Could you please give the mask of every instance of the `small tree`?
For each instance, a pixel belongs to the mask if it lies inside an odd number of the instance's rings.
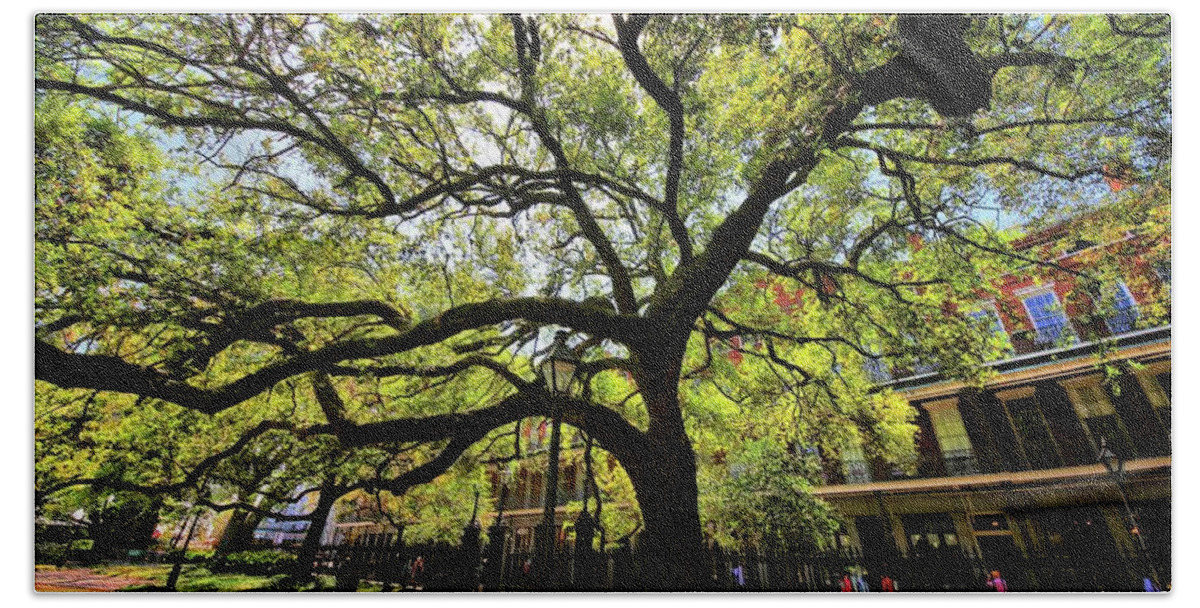
[[[819,548],[821,542],[833,536],[839,528],[839,522],[829,506],[813,496],[814,479],[819,478],[820,467],[798,453],[788,451],[780,442],[764,439],[745,443],[729,455],[729,469],[711,479],[701,475],[701,512],[711,524],[712,535],[725,546],[749,550],[811,551]]]

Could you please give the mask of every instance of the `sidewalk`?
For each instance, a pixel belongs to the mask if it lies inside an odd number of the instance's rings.
[[[99,575],[87,569],[69,569],[67,570],[41,570],[35,571],[35,590],[39,592],[111,592],[132,585],[153,583],[153,581],[142,579],[123,577]]]

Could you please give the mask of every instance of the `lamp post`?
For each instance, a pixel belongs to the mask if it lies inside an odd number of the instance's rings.
[[[499,476],[501,485],[496,518],[488,530],[489,543],[487,548],[486,565],[484,575],[484,586],[490,590],[499,590],[503,571],[504,550],[506,538],[506,530],[503,523],[504,508],[512,475],[511,469],[506,466],[500,469]]]
[[[474,502],[470,522],[464,527],[460,546],[461,548],[460,554],[461,562],[458,569],[458,582],[461,589],[474,590],[480,582],[480,573],[477,569],[481,555],[481,527],[477,519],[480,491],[477,487],[474,492]]]
[[[1125,460],[1109,448],[1104,437],[1100,437],[1100,442],[1097,459],[1106,468],[1113,480],[1116,487],[1124,509],[1129,533],[1133,537],[1136,562],[1140,575],[1147,572],[1155,588],[1159,588],[1158,575],[1152,561],[1149,557],[1149,551],[1141,532],[1136,515],[1132,509],[1128,499],[1124,476]]]
[[[566,345],[567,331],[558,331],[555,336],[551,349],[539,366],[539,370],[554,401],[552,430],[550,440],[542,520],[535,528],[535,564],[538,582],[547,588],[551,588],[556,536],[555,510],[556,506],[561,435],[561,398],[569,393],[579,361]]]
[[[589,435],[586,445],[584,455],[585,468],[584,481],[584,489],[581,512],[575,523],[575,531],[576,535],[574,551],[575,560],[574,565],[574,585],[577,590],[588,590],[593,586],[594,554],[592,546],[595,534],[596,523],[588,511],[588,505],[593,476],[591,455],[592,439]]]
[[[576,537],[574,551],[574,584],[577,589],[586,590],[592,586],[593,550],[592,546],[595,532],[595,523],[588,511],[589,486],[586,480],[584,486],[583,506],[575,524]],[[585,479],[590,478],[590,465],[589,467]]]

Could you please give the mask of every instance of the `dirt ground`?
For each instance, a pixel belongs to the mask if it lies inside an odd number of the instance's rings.
[[[62,570],[35,570],[35,590],[39,592],[105,592],[114,591],[132,585],[153,583],[149,580],[124,577],[99,575],[87,569],[66,569]]]

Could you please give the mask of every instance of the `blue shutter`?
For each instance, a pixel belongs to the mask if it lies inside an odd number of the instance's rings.
[[[1040,345],[1053,345],[1064,339],[1064,335],[1069,336],[1073,333],[1069,325],[1069,321],[1056,296],[1053,292],[1043,292],[1025,298],[1024,303],[1028,311],[1036,332],[1035,342]]]
[[[1123,283],[1118,283],[1114,292],[1113,310],[1106,319],[1106,323],[1113,334],[1120,334],[1133,330],[1139,314],[1135,302],[1127,288]]]

